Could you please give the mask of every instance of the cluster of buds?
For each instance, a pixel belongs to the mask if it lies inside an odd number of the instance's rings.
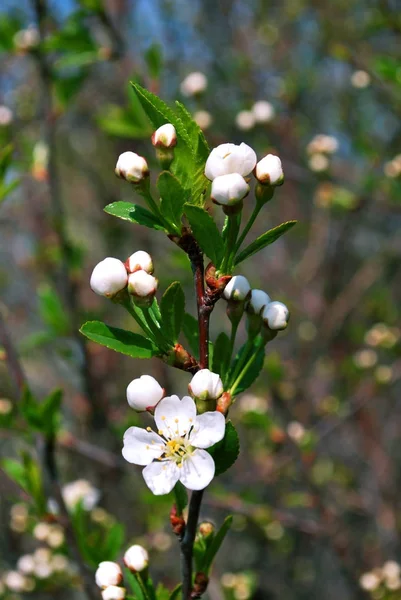
[[[279,157],[269,154],[258,162],[256,154],[252,148],[243,142],[239,145],[225,143],[212,150],[206,162],[205,171],[206,177],[212,181],[211,198],[215,203],[223,206],[223,210],[228,214],[232,214],[241,210],[243,201],[250,189],[247,178],[253,171],[260,187],[268,189],[268,196],[266,200],[271,198],[274,188],[282,184],[284,180],[283,171]],[[261,192],[257,193],[258,200],[262,196]]]
[[[103,600],[124,600],[126,596],[126,589],[122,587],[123,579],[123,573],[119,564],[111,561],[102,561],[99,565],[95,575],[95,579],[96,583],[101,590]],[[139,573],[143,571],[147,568],[149,559],[147,551],[141,546],[137,545],[133,545],[125,552],[124,559],[125,566],[133,573]]]
[[[149,254],[143,251],[137,251],[128,258],[125,263],[116,258],[108,257],[96,265],[92,273],[90,281],[90,285],[93,291],[98,294],[113,299],[126,288],[136,304],[142,306],[150,306],[152,302],[157,289],[157,279],[152,275],[153,271],[153,263]]]

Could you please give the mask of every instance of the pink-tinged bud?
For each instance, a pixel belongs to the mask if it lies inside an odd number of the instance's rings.
[[[262,290],[256,289],[252,289],[250,298],[246,310],[251,314],[260,315],[262,310],[266,306],[271,302],[271,300],[267,293]]]
[[[279,330],[283,330],[287,327],[290,315],[288,309],[285,304],[278,301],[273,301],[268,304],[264,309],[262,315],[263,319],[265,323],[271,330],[275,331]]]
[[[213,523],[207,521],[203,521],[199,526],[199,532],[202,536],[207,538],[215,532],[215,527]]]
[[[139,412],[145,411],[149,409],[154,409],[155,407],[164,396],[165,391],[153,377],[148,375],[144,375],[139,378],[134,380],[128,385],[126,393],[128,404],[135,410]]]
[[[146,271],[148,274],[152,274],[154,270],[151,256],[147,252],[143,251],[137,251],[130,256],[125,263],[128,273],[133,273],[137,271],[142,270]]]
[[[139,545],[132,545],[126,552],[124,556],[124,562],[128,569],[132,572],[140,572],[147,568],[149,560],[149,557],[146,549]]]
[[[105,296],[111,298],[127,286],[128,278],[126,269],[122,261],[112,257],[108,257],[96,265],[92,273],[90,281],[90,287],[96,294]]]
[[[99,565],[95,575],[95,579],[96,583],[100,588],[104,589],[110,586],[118,586],[122,582],[123,576],[122,571],[120,567],[117,563],[109,561],[102,561]]]
[[[202,369],[194,375],[188,387],[189,393],[195,398],[201,400],[216,400],[222,394],[224,389],[222,381],[219,375],[210,371],[209,369]]]
[[[255,175],[258,181],[263,184],[273,186],[278,186],[283,184],[284,180],[284,175],[280,158],[272,154],[268,154],[268,155],[259,161],[256,166],[255,171]]]
[[[224,392],[217,401],[216,407],[216,411],[221,413],[226,416],[232,403],[232,397],[230,393],[228,392]]]
[[[128,280],[128,291],[134,297],[134,302],[140,306],[150,306],[152,303],[157,289],[158,283],[157,279],[143,270],[139,270],[129,275]]]
[[[239,275],[231,278],[224,290],[223,295],[226,300],[241,302],[245,301],[251,292],[251,288],[248,281],[244,276]]]
[[[177,509],[174,504],[170,512],[170,523],[172,527],[173,533],[181,538],[184,536],[185,530],[186,525],[185,520],[182,515],[177,515]]]
[[[126,591],[124,588],[115,586],[110,586],[108,587],[102,591],[102,600],[124,600],[126,597]]]
[[[249,185],[241,175],[237,173],[230,173],[232,174],[223,175],[215,178],[212,183],[211,194],[212,201],[217,204],[225,206],[230,206],[238,204],[246,197],[249,192]]]
[[[153,146],[161,148],[172,148],[176,145],[177,141],[177,136],[175,128],[172,124],[168,123],[158,128],[153,134],[152,137],[152,142]]]
[[[149,176],[149,169],[146,161],[144,158],[133,152],[127,151],[120,155],[117,162],[115,170],[116,175],[132,183],[139,183]]]

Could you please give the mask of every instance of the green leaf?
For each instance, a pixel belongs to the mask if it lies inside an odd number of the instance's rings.
[[[147,600],[147,595],[143,588],[139,582],[136,576],[127,569],[124,569],[124,578],[126,582],[128,582],[132,592],[137,600]]]
[[[158,348],[148,339],[138,334],[121,329],[107,326],[105,323],[98,321],[89,321],[81,327],[80,332],[89,339],[106,347],[113,350],[132,357],[133,358],[150,358],[161,354]]]
[[[119,201],[107,205],[103,210],[109,214],[130,222],[151,228],[164,231],[165,229],[160,220],[149,211],[141,206],[126,202]]]
[[[28,387],[25,385],[19,405],[20,411],[24,418],[31,427],[35,430],[42,431],[43,423],[41,413],[41,408],[39,404]]]
[[[251,363],[248,368],[244,369],[243,374],[239,373],[236,379],[238,381],[231,381],[227,387],[231,387],[235,384],[235,389],[232,390],[233,394],[236,396],[249,388],[259,376],[263,368],[265,355],[265,347],[263,346],[256,349],[254,349],[250,357]],[[235,371],[235,367],[239,360],[242,360],[243,353],[246,349],[246,345],[244,345],[237,355],[233,366],[232,373]]]
[[[1,460],[0,464],[5,473],[22,488],[27,492],[27,484],[24,465],[20,462],[14,459],[5,458]]]
[[[222,440],[208,449],[208,451],[214,459],[216,469],[215,476],[222,474],[234,464],[239,454],[240,446],[237,432],[230,420],[226,424],[225,436]]]
[[[49,284],[43,284],[38,287],[39,310],[42,319],[54,333],[60,336],[64,336],[68,334],[70,330],[69,320],[65,309],[59,297],[54,289]]]
[[[237,255],[234,262],[235,266],[239,264],[251,256],[267,246],[273,243],[287,231],[293,227],[298,221],[293,220],[281,224],[278,226],[266,232],[260,236],[246,248]]]
[[[178,281],[172,283],[167,289],[162,298],[160,306],[161,318],[161,327],[165,337],[174,343],[176,343],[182,326],[183,319],[185,312],[185,296],[180,283]]]
[[[229,366],[231,346],[230,344],[230,340],[227,334],[222,331],[217,338],[214,345],[214,349],[212,367],[212,372],[219,374],[223,382]]]
[[[195,357],[198,357],[199,349],[199,332],[198,323],[197,319],[190,314],[185,312],[182,325],[183,331],[189,345],[191,351]]]
[[[60,412],[63,396],[63,390],[57,389],[50,393],[48,397],[39,405],[43,431],[49,436],[54,436],[58,428],[60,417]]]
[[[188,496],[187,491],[183,484],[178,481],[175,486],[174,489],[175,502],[178,515],[181,515],[188,503]]]
[[[180,232],[181,229],[181,219],[183,212],[183,207],[185,203],[187,195],[186,191],[182,187],[177,178],[168,171],[164,171],[160,175],[157,181],[157,187],[161,197],[160,210],[164,217],[171,223],[177,227]]]
[[[230,514],[224,521],[223,524],[219,530],[215,535],[212,542],[208,548],[205,554],[203,565],[203,573],[208,574],[213,563],[213,561],[219,550],[230,528],[232,523],[233,518]]]
[[[208,256],[217,268],[220,264],[224,255],[224,244],[215,222],[209,213],[205,210],[203,208],[186,204],[185,207],[185,213],[191,226],[191,228],[196,239],[203,252]]]
[[[171,593],[169,597],[169,600],[179,600],[181,589],[182,591],[182,585],[181,583],[177,585]]]
[[[156,589],[156,596],[157,600],[169,600],[170,596],[170,591],[161,583],[159,583]]]
[[[28,493],[31,495],[35,502],[38,513],[41,515],[46,512],[46,498],[44,492],[41,468],[36,460],[34,460],[30,454],[23,451],[22,456]]]
[[[125,534],[123,525],[119,523],[114,523],[108,532],[102,548],[102,556],[104,556],[104,560],[115,561],[120,553],[124,540]]]
[[[210,149],[202,130],[182,103],[176,101],[177,111],[186,128],[187,132],[190,137],[193,149],[198,159],[199,163],[205,163],[210,153]]]

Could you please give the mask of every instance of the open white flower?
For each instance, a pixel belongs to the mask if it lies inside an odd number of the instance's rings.
[[[176,396],[170,396],[160,401],[155,410],[154,418],[158,431],[158,435],[149,428],[145,430],[137,427],[131,427],[124,433],[124,446],[122,452],[124,457],[128,462],[144,466],[143,474],[146,484],[155,495],[169,494],[179,479],[189,490],[203,490],[213,479],[215,471],[214,459],[204,449],[212,446],[223,439],[225,431],[225,420],[223,415],[216,411],[206,412],[200,415],[196,415],[196,406],[194,400],[187,395],[181,400]]]
[[[220,145],[212,150],[206,162],[205,169],[205,174],[208,179],[213,181],[217,177],[224,175],[235,173],[242,175],[244,177],[250,174],[256,165],[257,159],[256,154],[251,147],[244,143],[237,145],[230,143],[226,143]]]
[[[162,398],[164,394],[164,389],[159,384],[156,379],[149,375],[142,375],[141,377],[131,381],[127,388],[127,400],[130,406],[135,410],[139,412],[155,407]]]

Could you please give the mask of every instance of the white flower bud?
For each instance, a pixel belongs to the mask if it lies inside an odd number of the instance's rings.
[[[135,410],[139,412],[147,410],[149,408],[154,408],[163,397],[164,395],[164,390],[152,376],[146,375],[142,375],[141,377],[132,381],[128,386],[126,392],[128,404]]]
[[[191,72],[181,83],[180,89],[182,94],[187,97],[197,95],[204,92],[207,87],[207,78],[203,73],[199,72]]]
[[[283,172],[282,165],[280,158],[271,154],[269,154],[259,161],[256,166],[256,177],[260,183],[267,184],[273,186],[277,186],[282,184],[284,180],[284,176]]]
[[[151,139],[153,146],[157,147],[166,148],[171,148],[175,146],[177,142],[177,136],[175,128],[172,124],[168,123],[158,128],[153,134]]]
[[[128,290],[131,295],[138,299],[142,299],[147,300],[149,304],[153,298],[155,294],[157,289],[158,283],[157,279],[143,270],[139,270],[134,273],[131,273],[128,278]]]
[[[285,304],[278,301],[273,301],[268,304],[263,311],[262,315],[263,319],[268,326],[272,330],[282,330],[286,328],[288,324],[289,318],[289,311]]]
[[[243,301],[246,299],[251,290],[248,280],[243,276],[239,275],[231,278],[231,279],[224,289],[223,295],[226,300]]]
[[[108,257],[95,266],[90,279],[90,287],[96,294],[105,296],[110,298],[126,287],[128,281],[128,277],[126,269],[122,261],[112,257]]]
[[[103,600],[124,600],[126,596],[126,592],[125,588],[114,586],[109,586],[101,592]]]
[[[251,129],[255,126],[255,117],[253,112],[248,110],[243,110],[236,114],[235,122],[237,126],[240,130],[247,131]]]
[[[231,174],[223,175],[215,178],[212,183],[211,196],[212,200],[219,205],[230,206],[237,204],[249,193],[249,186],[243,177],[237,173],[233,173]]]
[[[129,273],[133,273],[140,270],[143,270],[150,274],[152,274],[154,270],[151,256],[145,251],[137,251],[130,256],[126,261],[125,265]]]
[[[252,110],[255,118],[256,122],[261,123],[268,123],[274,118],[275,114],[275,110],[273,106],[270,102],[261,100],[262,101],[257,101],[254,105]]]
[[[271,301],[270,296],[262,290],[256,289],[252,289],[250,299],[246,310],[250,313],[257,314],[259,315],[264,307],[268,305]]]
[[[202,369],[194,375],[188,387],[190,393],[193,397],[205,400],[217,399],[223,394],[224,389],[222,381],[219,375],[210,371],[209,369]]]
[[[134,152],[128,151],[120,155],[117,162],[115,170],[116,175],[132,183],[139,183],[145,179],[149,174],[149,169],[146,160]]]
[[[99,565],[96,571],[95,576],[96,584],[102,589],[106,588],[110,586],[115,586],[119,585],[122,581],[123,577],[122,571],[120,567],[117,563],[110,561],[102,561]]]
[[[250,174],[253,170],[256,164],[257,160],[256,154],[251,147],[244,143],[237,145],[230,143],[220,145],[212,150],[206,162],[205,169],[205,174],[208,179],[212,181],[217,177],[224,175],[235,173],[242,175],[244,177]]]
[[[149,560],[149,557],[146,549],[139,545],[132,545],[126,552],[124,556],[124,562],[128,569],[129,569],[133,572],[140,572],[147,568]]]

